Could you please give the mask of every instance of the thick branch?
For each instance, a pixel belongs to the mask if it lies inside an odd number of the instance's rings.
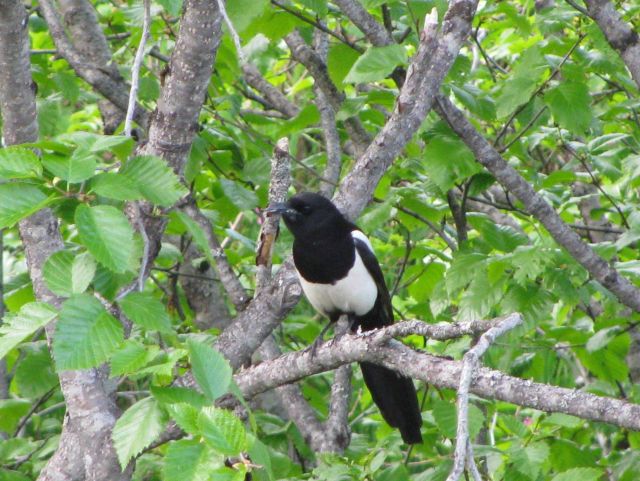
[[[556,241],[561,245],[589,272],[591,276],[616,296],[624,304],[640,313],[640,290],[605,261],[566,224],[561,219],[552,207],[533,188],[522,176],[505,161],[495,149],[475,128],[466,118],[463,113],[452,104],[448,98],[441,95],[438,98],[438,112],[474,153],[477,161],[487,168],[506,189],[514,194],[524,205],[528,213],[540,221]]]
[[[596,21],[606,38],[608,42],[620,55],[630,72],[638,88],[640,88],[640,36],[633,30],[631,26],[624,22],[619,14],[616,10],[614,4],[608,0],[585,0],[588,14],[592,19]]]
[[[406,80],[402,89],[391,117],[346,177],[336,198],[336,202],[349,217],[355,218],[368,202],[379,180],[417,130],[431,108],[434,98],[443,80],[471,29],[471,23],[478,3],[473,0],[452,0],[439,33],[436,33],[436,26],[433,19],[427,19],[418,50],[409,67]]]
[[[117,70],[112,67],[93,63],[91,58],[87,58],[78,51],[75,46],[68,38],[52,0],[42,0],[40,4],[41,10],[48,24],[50,33],[58,50],[80,77],[92,86],[120,109],[126,111],[128,104],[128,86]],[[135,120],[145,128],[148,120],[147,114],[142,107],[138,105],[135,111]]]
[[[285,37],[285,40],[291,51],[292,57],[306,67],[313,78],[316,85],[324,94],[327,100],[334,110],[338,111],[346,96],[339,91],[330,78],[327,69],[326,65],[320,56],[308,45],[296,30]],[[345,120],[345,127],[356,148],[356,152],[358,156],[369,145],[370,139],[368,134],[357,117],[351,117]]]
[[[347,363],[367,361],[382,365],[408,376],[441,388],[457,389],[462,372],[462,362],[445,359],[416,351],[396,341],[386,341],[389,335],[388,331],[397,326],[360,334],[345,334],[342,338],[324,343],[317,350],[313,356],[307,351],[288,353],[277,359],[265,362],[237,373],[234,378],[245,396],[250,397],[270,389],[299,380],[304,377],[336,368]],[[470,392],[483,398],[499,400],[548,412],[559,412],[594,421],[605,422],[633,430],[640,430],[640,405],[570,389],[519,379],[491,369],[480,368],[471,385]],[[406,330],[405,323],[399,323],[400,331]]]

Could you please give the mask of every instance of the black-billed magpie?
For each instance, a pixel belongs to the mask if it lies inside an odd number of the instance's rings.
[[[294,236],[293,255],[295,265],[304,293],[314,308],[334,323],[343,314],[348,314],[353,332],[359,328],[365,331],[392,324],[394,320],[390,297],[382,272],[370,242],[361,230],[342,215],[333,203],[321,195],[313,193],[301,193],[290,198],[288,202],[269,207],[268,211],[280,213],[286,225]],[[364,380],[383,417],[388,424],[399,429],[404,442],[411,444],[422,442],[420,429],[422,422],[416,391],[412,380],[386,368],[364,362],[360,364]]]

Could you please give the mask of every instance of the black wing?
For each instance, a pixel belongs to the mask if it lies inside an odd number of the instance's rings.
[[[381,268],[375,255],[364,241],[354,236],[354,242],[357,253],[359,254],[366,268],[373,278],[378,290],[378,295],[374,307],[366,314],[357,318],[363,330],[369,330],[388,325],[393,324],[394,320],[390,296],[384,278]]]

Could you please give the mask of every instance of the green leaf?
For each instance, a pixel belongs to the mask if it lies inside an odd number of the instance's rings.
[[[199,408],[208,404],[210,402],[202,394],[192,389],[175,386],[162,387],[156,386],[151,386],[151,393],[160,403],[167,404],[186,403]]]
[[[353,65],[343,81],[346,83],[363,83],[381,80],[387,77],[394,69],[397,65],[404,64],[407,60],[406,52],[403,46],[397,44],[393,44],[382,47],[371,47],[362,55],[358,59]]]
[[[45,168],[54,175],[70,183],[79,183],[88,179],[94,175],[97,164],[97,160],[95,154],[78,148],[71,156],[45,155],[42,162]]]
[[[195,440],[180,440],[171,443],[168,448],[164,459],[163,474],[162,481],[206,481],[209,477],[205,469],[206,467],[203,462],[203,455],[206,449],[205,445]]]
[[[224,455],[236,455],[243,451],[247,448],[245,428],[240,420],[230,411],[213,407],[204,407],[198,417],[198,425],[204,438],[212,448]]]
[[[611,326],[613,327],[605,328],[600,330],[596,333],[587,341],[586,348],[588,352],[594,352],[599,350],[607,346],[611,340],[619,334],[621,330],[621,326]]]
[[[181,223],[185,228],[191,237],[201,253],[203,253],[209,262],[213,265],[215,265],[215,260],[209,248],[208,242],[204,231],[200,225],[185,213],[181,211],[173,211],[170,215]]]
[[[158,352],[158,348],[154,346],[148,348],[136,340],[128,339],[121,348],[114,352],[110,359],[111,371],[111,377],[116,376],[134,373],[145,366],[149,362],[153,359]]]
[[[553,477],[551,481],[598,481],[603,473],[602,469],[590,468],[573,468],[575,469],[570,469]]]
[[[58,251],[51,255],[44,264],[43,273],[47,285],[51,291],[58,295],[67,297],[84,292],[92,281],[96,270],[96,263],[92,256],[88,253],[77,254],[69,251]]]
[[[473,154],[463,142],[458,139],[447,136],[436,136],[431,139],[427,145],[424,152],[425,165],[428,175],[442,192],[446,192],[456,184],[481,171],[481,166],[475,162],[475,158]]]
[[[126,163],[120,174],[128,178],[131,183],[136,186],[145,198],[151,202],[164,207],[170,207],[189,191],[181,184],[179,179],[165,161],[159,157],[153,156],[140,156],[133,158]]]
[[[117,349],[124,339],[122,326],[119,321],[109,314],[97,299],[87,294],[82,294],[72,297],[64,302],[57,322],[53,346],[53,352],[56,365],[58,371],[90,368],[95,367],[107,360],[110,355]]]
[[[54,319],[57,314],[56,310],[48,304],[40,302],[32,302],[22,306],[20,310],[17,314],[10,314],[5,317],[0,327],[0,359],[4,358],[8,352],[19,344],[26,338],[31,335]]]
[[[524,447],[515,445],[511,451],[511,460],[518,471],[526,475],[531,479],[537,479],[539,475],[543,463],[548,459],[550,452],[548,445],[543,442],[536,442]]]
[[[227,360],[215,349],[203,343],[188,339],[188,345],[189,353],[192,366],[192,370],[195,378],[204,393],[210,400],[214,400],[228,392],[229,387],[232,377],[232,370]]]
[[[327,69],[331,79],[335,85],[340,86],[347,75],[359,57],[357,52],[347,45],[340,43],[332,43],[329,49],[327,60]]]
[[[269,4],[269,0],[235,0],[227,5],[227,13],[232,23],[239,34],[242,34],[245,29],[249,26],[254,18],[258,17],[262,14]]]
[[[200,435],[200,429],[198,425],[198,417],[200,413],[200,409],[190,404],[184,403],[177,403],[173,404],[169,404],[164,406],[170,416],[182,430],[193,435]]]
[[[139,200],[144,197],[136,185],[134,181],[127,177],[117,173],[103,173],[94,177],[91,182],[90,190],[101,196],[122,201],[133,200]]]
[[[238,183],[227,179],[221,178],[220,183],[226,197],[240,210],[250,210],[258,206],[258,196],[252,191],[245,188]]]
[[[18,146],[11,146],[0,149],[0,177],[5,179],[14,178],[23,178],[38,177],[42,175],[42,167],[38,158],[34,152],[30,149]]]
[[[442,400],[439,400],[434,403],[432,412],[437,425],[443,435],[453,440],[456,436],[457,426],[457,414],[456,407],[454,403]],[[469,428],[469,435],[474,438],[480,431],[484,422],[484,415],[480,409],[473,404],[470,404],[468,412]]]
[[[172,332],[171,321],[167,312],[163,304],[150,293],[133,291],[128,294],[118,302],[124,313],[130,320],[148,330],[156,330],[160,332]]]
[[[104,205],[92,207],[82,204],[77,207],[75,215],[75,221],[81,241],[99,262],[111,270],[117,272],[125,272],[129,267],[129,261],[132,256],[134,247],[133,242],[133,230],[126,218],[119,210],[111,206]]]
[[[47,205],[53,198],[48,198],[41,190],[34,186],[29,184],[17,183],[10,183],[0,184],[0,229],[12,226],[22,219],[38,211]]]
[[[39,349],[25,349],[26,353],[17,366],[15,371],[14,382],[18,389],[20,395],[24,397],[35,398],[42,396],[58,384],[58,377],[55,372],[52,360],[49,351],[45,345],[41,345]]]
[[[163,6],[166,11],[172,16],[178,16],[181,10],[182,4],[182,0],[158,0],[158,3]]]
[[[22,399],[2,399],[0,402],[0,431],[11,432],[15,429],[19,421],[29,410],[33,403],[28,400]]]
[[[114,427],[112,437],[115,449],[122,469],[125,469],[130,460],[142,452],[142,450],[154,441],[164,429],[165,418],[161,410],[157,401],[152,397],[148,397],[137,402],[124,412],[124,414],[119,418]]]
[[[587,85],[583,83],[574,81],[567,81],[546,92],[544,99],[550,109],[553,116],[560,126],[568,130],[577,134],[584,134],[592,121],[591,97]]]
[[[505,85],[501,93],[496,100],[497,105],[497,109],[496,113],[499,118],[503,118],[511,114],[518,107],[526,102],[528,102],[537,86],[535,79],[528,77],[522,77],[520,78],[514,78]]]

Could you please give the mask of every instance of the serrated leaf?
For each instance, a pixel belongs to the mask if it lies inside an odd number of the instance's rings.
[[[22,219],[36,212],[47,205],[53,198],[48,198],[41,190],[34,186],[29,184],[11,182],[11,183],[0,184],[0,229],[10,227]]]
[[[167,404],[186,403],[199,408],[204,406],[209,403],[205,397],[200,393],[192,389],[182,387],[174,386],[161,387],[157,386],[151,386],[151,393],[160,403]]]
[[[220,183],[226,197],[240,210],[250,210],[254,208],[258,205],[258,199],[256,193],[245,188],[238,183],[227,179],[221,178]]]
[[[18,314],[10,314],[5,317],[0,325],[0,359],[4,358],[8,352],[19,344],[26,338],[31,335],[54,319],[57,314],[56,310],[48,304],[40,302],[34,302],[23,305]]]
[[[0,177],[5,179],[14,178],[24,178],[37,177],[42,175],[42,166],[36,154],[30,149],[19,146],[11,146],[0,149]]]
[[[146,365],[158,353],[158,348],[155,346],[146,347],[138,341],[132,340],[127,340],[121,348],[114,352],[110,359],[111,371],[111,376],[116,376],[134,373]]]
[[[346,76],[344,80],[345,83],[363,83],[381,80],[387,77],[398,65],[403,64],[407,61],[407,57],[406,52],[403,46],[396,44],[380,47],[371,47],[362,55],[355,62]]]
[[[203,343],[189,339],[188,346],[192,369],[195,378],[204,393],[210,400],[214,400],[228,392],[229,387],[232,377],[232,370],[227,359],[215,349]]]
[[[51,255],[44,264],[43,273],[47,285],[51,291],[58,295],[67,297],[84,292],[92,281],[96,270],[96,263],[92,256],[88,253],[83,253],[78,255],[69,251],[58,251]]]
[[[202,462],[206,446],[199,442],[194,440],[179,440],[170,444],[164,457],[163,476],[163,481],[206,481],[209,477]]]
[[[97,164],[97,159],[95,154],[78,148],[71,156],[45,155],[42,161],[45,168],[55,176],[70,183],[78,183],[83,182],[94,175]]]
[[[236,455],[246,449],[246,433],[243,424],[234,414],[227,410],[220,409],[213,407],[204,407],[198,417],[198,426],[201,431],[204,438],[213,449],[225,455]]]
[[[128,318],[135,323],[148,330],[155,330],[166,333],[172,331],[170,318],[163,304],[150,293],[133,291],[128,294],[118,302],[123,311]]]
[[[597,481],[603,473],[602,469],[590,468],[574,468],[563,472],[553,477],[551,481]]]
[[[200,410],[191,404],[181,403],[174,404],[169,404],[164,406],[170,416],[182,430],[193,435],[200,435],[200,429],[198,425],[198,417],[200,413]]]
[[[541,466],[547,459],[550,453],[549,448],[545,442],[536,442],[525,447],[519,446],[514,446],[511,455],[511,460],[518,471],[526,475],[531,479],[537,479],[540,473]]]
[[[87,294],[81,294],[73,297],[64,302],[57,322],[53,346],[54,357],[58,371],[90,368],[95,367],[107,360],[123,341],[123,330],[120,322],[108,313],[97,299]]]
[[[133,158],[127,162],[125,166],[121,169],[120,174],[128,178],[137,188],[147,200],[161,206],[169,207],[182,197],[188,193],[187,189],[181,184],[179,179],[173,171],[161,157],[151,156],[139,156]]]
[[[133,235],[133,230],[126,218],[119,210],[111,206],[103,205],[92,207],[82,204],[77,207],[75,215],[75,221],[81,241],[95,258],[99,262],[111,270],[117,272],[125,272],[129,267],[129,262],[134,252]]]
[[[436,136],[430,140],[425,149],[424,156],[426,169],[429,176],[442,192],[446,192],[454,186],[455,184],[468,178],[482,170],[481,166],[476,162],[473,154],[464,143],[455,138],[444,136]]]
[[[440,431],[447,437],[453,439],[456,437],[457,425],[457,414],[456,407],[454,403],[442,400],[439,400],[434,403],[432,413]],[[484,422],[484,415],[480,409],[473,404],[470,404],[468,412],[469,430],[470,437],[475,437],[479,432]]]
[[[583,134],[589,126],[592,118],[591,99],[587,85],[583,83],[574,81],[569,81],[561,84],[545,93],[544,99],[556,121],[562,127],[577,134]]]
[[[137,402],[126,410],[116,423],[114,427],[112,437],[115,449],[122,469],[125,469],[130,460],[142,452],[142,450],[154,441],[164,429],[165,418],[161,410],[157,401],[150,396]]]
[[[102,173],[94,177],[91,182],[90,191],[94,192],[98,195],[117,200],[123,201],[143,199],[143,196],[133,181],[127,177],[117,173]]]

